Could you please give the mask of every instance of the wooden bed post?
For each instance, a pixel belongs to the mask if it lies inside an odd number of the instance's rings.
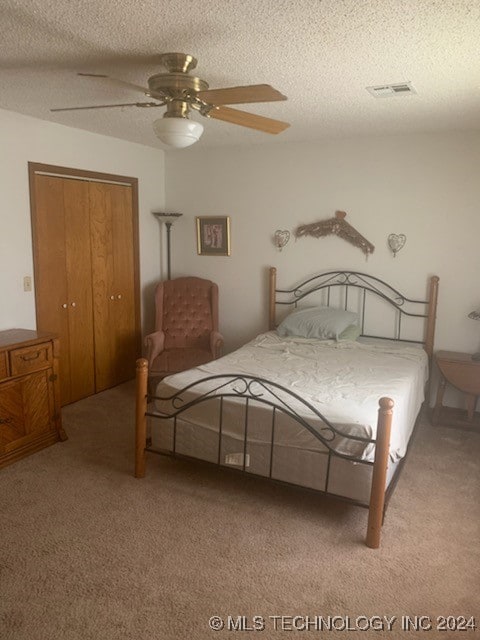
[[[146,426],[147,422],[146,418],[147,402],[148,366],[148,360],[141,358],[136,361],[136,420],[135,443],[135,478],[143,478],[145,474],[146,454],[145,450],[146,444]]]
[[[432,276],[430,279],[428,301],[428,316],[426,333],[425,344],[425,350],[430,358],[432,357],[433,353],[435,330],[438,290],[439,276]]]
[[[379,401],[379,406],[377,426],[375,454],[372,479],[367,533],[366,542],[367,546],[374,549],[379,547],[385,500],[385,496],[389,450],[392,417],[394,404],[393,400],[387,397],[382,397]]]
[[[269,330],[274,330],[276,327],[275,301],[276,297],[276,267],[270,267],[269,272]]]

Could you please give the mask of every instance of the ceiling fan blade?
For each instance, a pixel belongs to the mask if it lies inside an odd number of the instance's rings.
[[[278,101],[287,99],[288,98],[268,84],[260,84],[258,85],[251,85],[201,91],[197,95],[201,100],[214,105],[234,104]]]
[[[78,107],[60,108],[56,108],[50,109],[51,112],[68,111],[81,110],[98,109],[111,108],[124,107],[128,107],[132,106],[145,108],[156,107],[164,106],[164,103],[159,103],[147,102],[143,103],[138,102],[134,103],[130,103],[112,104],[104,105],[86,106]]]
[[[106,79],[110,82],[127,88],[133,89],[140,92],[144,94],[149,94],[149,89],[135,84],[114,78],[104,74],[84,73],[78,71],[77,75],[83,77]]]
[[[284,122],[249,113],[235,109],[221,106],[211,109],[207,115],[212,118],[254,129],[271,134],[277,134],[283,131],[290,126],[289,123]]]

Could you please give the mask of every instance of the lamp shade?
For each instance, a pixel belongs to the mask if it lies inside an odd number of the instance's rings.
[[[182,117],[165,117],[154,121],[153,128],[156,135],[164,144],[176,148],[183,148],[193,144],[199,140],[203,132],[204,128],[202,124]]]
[[[182,213],[173,213],[159,212],[153,211],[152,214],[160,221],[166,223],[172,223],[177,219],[183,215]]]

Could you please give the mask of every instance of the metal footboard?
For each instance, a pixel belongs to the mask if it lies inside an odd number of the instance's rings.
[[[286,416],[306,430],[321,444],[328,458],[323,489],[314,490],[369,508],[369,522],[367,534],[367,545],[374,548],[379,546],[385,503],[385,493],[393,400],[381,398],[376,438],[370,438],[347,431],[334,425],[313,406],[296,393],[264,378],[234,374],[223,374],[205,377],[165,396],[148,395],[147,390],[148,369],[146,360],[140,359],[137,364],[136,450],[135,477],[143,477],[145,473],[146,453],[151,452],[188,458],[177,451],[177,421],[182,419],[190,410],[206,403],[218,402],[218,434],[216,462],[210,461],[225,468],[221,461],[222,447],[228,426],[225,422],[225,403],[232,399],[237,405],[244,404],[244,415],[240,463],[234,467],[226,466],[251,475],[256,475],[286,484],[294,484],[275,478],[274,471],[275,442],[280,416]],[[329,491],[331,463],[334,458],[339,458],[359,464],[373,467],[370,501],[364,502],[349,499]],[[270,432],[268,473],[262,474],[247,470],[251,403],[266,407],[264,419],[268,421],[268,428]],[[147,433],[147,420],[148,416],[170,424],[173,431],[171,447],[165,450],[152,447],[151,439]],[[375,461],[363,459],[363,450],[369,446],[375,449]],[[352,443],[358,448],[358,453],[351,453]]]
[[[328,457],[324,484],[324,488],[315,490],[342,498],[329,490],[330,472],[332,457],[337,457],[361,465],[372,466],[374,462],[365,459],[363,455],[355,455],[338,450],[342,443],[347,444],[351,441],[359,444],[362,451],[366,446],[376,444],[374,439],[346,432],[335,426],[313,406],[296,393],[274,382],[258,377],[235,374],[220,374],[203,378],[169,395],[161,396],[148,395],[147,404],[154,404],[153,410],[147,410],[146,415],[159,420],[171,426],[173,433],[171,449],[154,449],[147,438],[147,451],[176,456],[182,454],[177,451],[177,419],[190,410],[205,404],[218,404],[218,409],[212,406],[210,424],[217,431],[216,464],[222,466],[222,453],[225,449],[224,445],[226,421],[224,400],[232,399],[243,414],[242,433],[237,433],[242,451],[239,462],[231,463],[233,468],[249,474],[280,481],[273,473],[276,430],[281,416],[287,416],[311,434],[313,438],[322,444]],[[269,448],[268,473],[255,473],[248,469],[250,426],[250,410],[253,403],[267,407],[261,418],[262,422],[269,425]],[[369,507],[368,502],[349,500],[360,506]],[[160,403],[161,410],[154,409]]]

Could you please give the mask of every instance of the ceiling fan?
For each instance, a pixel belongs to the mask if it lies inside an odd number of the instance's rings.
[[[277,134],[289,127],[288,123],[268,118],[225,106],[226,105],[287,100],[286,96],[267,84],[250,85],[217,89],[210,89],[207,82],[188,73],[197,66],[197,60],[191,55],[180,53],[165,53],[160,56],[160,62],[167,72],[155,74],[148,79],[148,88],[99,74],[78,73],[82,76],[108,79],[122,86],[133,88],[156,102],[139,102],[50,109],[52,112],[123,107],[132,106],[144,108],[166,107],[166,111],[161,119],[154,121],[153,127],[156,134],[165,144],[178,148],[189,146],[198,141],[203,132],[203,126],[198,122],[189,119],[190,110],[196,110],[203,116],[220,120],[272,134]]]

